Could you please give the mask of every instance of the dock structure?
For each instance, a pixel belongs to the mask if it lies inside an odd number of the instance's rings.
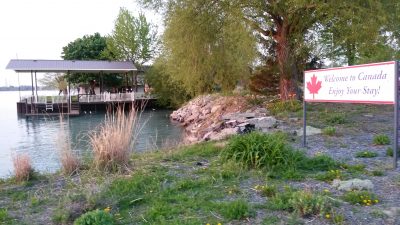
[[[132,62],[120,61],[93,61],[71,60],[28,60],[12,59],[5,69],[11,69],[19,73],[30,73],[31,77],[32,91],[31,95],[23,98],[17,103],[17,112],[22,115],[27,116],[54,115],[58,115],[62,114],[72,116],[77,116],[83,113],[92,112],[101,109],[105,109],[108,107],[123,104],[139,104],[144,101],[153,101],[154,97],[138,88],[138,77],[137,69]],[[53,73],[64,73],[68,81],[67,91],[61,96],[38,96],[37,73]],[[75,73],[79,73],[83,74],[92,73],[98,74],[100,83],[98,93],[71,93],[71,85],[68,78]],[[125,76],[126,86],[118,92],[112,93],[106,90],[104,86],[103,77],[109,74],[121,74]],[[128,88],[129,82],[132,84],[133,88]]]

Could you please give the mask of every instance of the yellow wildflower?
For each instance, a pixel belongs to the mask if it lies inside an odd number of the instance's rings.
[[[326,193],[327,193],[331,192],[327,189],[324,189],[325,194]]]
[[[365,204],[368,206],[369,206],[372,204],[370,203]]]
[[[376,199],[375,202],[376,203],[378,203],[380,201]]]
[[[219,225],[223,225],[220,223],[216,224]]]
[[[330,214],[326,214],[325,216],[328,220],[330,218]]]
[[[363,200],[363,203],[367,203],[367,200]]]
[[[109,208],[111,207],[107,207],[103,210],[108,213],[111,209]]]

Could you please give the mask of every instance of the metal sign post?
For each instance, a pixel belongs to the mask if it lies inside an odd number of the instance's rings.
[[[396,61],[395,64],[395,71],[394,82],[395,92],[394,111],[394,132],[393,151],[393,166],[395,170],[397,167],[397,160],[398,158],[397,153],[398,145],[398,141],[399,135],[398,137],[399,125],[399,101],[399,89],[398,91],[399,85],[398,86],[399,78],[399,61]]]

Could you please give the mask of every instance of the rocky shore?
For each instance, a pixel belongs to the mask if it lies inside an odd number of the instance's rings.
[[[279,121],[275,118],[267,114],[269,114],[266,108],[248,106],[246,97],[210,95],[205,95],[196,98],[171,114],[171,119],[181,124],[185,129],[186,134],[185,141],[187,143],[193,143],[208,140],[220,140],[234,134],[247,132],[251,130],[258,130],[264,132],[268,132],[273,131],[279,128]]]

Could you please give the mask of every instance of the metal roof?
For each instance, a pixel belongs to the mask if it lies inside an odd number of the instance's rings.
[[[72,60],[31,60],[11,59],[6,68],[19,72],[70,72],[74,73],[78,72],[93,73],[98,73],[102,72],[107,73],[123,73],[137,70],[132,62],[122,61],[94,61]]]

